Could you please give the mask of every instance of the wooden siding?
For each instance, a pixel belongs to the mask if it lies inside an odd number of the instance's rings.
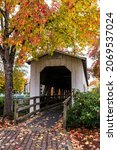
[[[45,67],[50,66],[64,66],[69,70],[71,71],[71,79],[72,85],[71,85],[72,87],[70,88],[75,89],[79,89],[81,92],[86,91],[87,91],[87,85],[85,76],[83,68],[82,60],[77,58],[75,58],[65,55],[59,54],[62,56],[57,58],[52,57],[50,58],[51,57],[47,55],[40,58],[39,61],[32,61],[31,64],[31,82],[30,95],[31,97],[36,96],[40,96],[40,73]],[[33,102],[34,101],[29,102],[32,104]],[[37,109],[39,109],[38,107]],[[39,103],[39,100],[38,101]]]

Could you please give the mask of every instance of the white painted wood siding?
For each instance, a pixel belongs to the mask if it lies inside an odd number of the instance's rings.
[[[48,55],[46,56],[41,57],[39,60],[40,61],[32,61],[31,64],[31,82],[30,95],[31,97],[35,96],[39,96],[40,94],[40,73],[45,67],[50,66],[64,66],[71,71],[71,83],[72,89],[79,89],[81,92],[86,91],[87,91],[87,85],[85,76],[83,68],[82,60],[77,58],[75,58],[61,54],[60,53],[61,57],[59,58],[53,58],[55,57],[50,58]],[[29,102],[32,104],[33,102],[34,101]],[[39,109],[39,108],[40,107],[36,108]]]

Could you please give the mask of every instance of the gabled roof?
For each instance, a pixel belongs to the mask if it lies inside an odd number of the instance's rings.
[[[82,59],[82,60],[86,60],[86,57],[79,55],[77,55],[77,56],[67,52],[56,50],[54,52],[62,54],[68,56],[75,58]],[[38,56],[39,59],[47,55],[49,55],[49,53],[47,52],[43,53],[42,55]],[[27,61],[28,65],[29,64],[33,61],[35,60],[33,58]]]
[[[86,57],[79,55],[76,56],[70,53],[69,53],[62,51],[56,50],[53,52],[57,53],[68,56],[75,58],[80,59],[82,60],[84,72],[87,84],[88,86],[88,82],[87,71],[87,61]],[[50,54],[47,52],[43,54],[38,57],[39,60],[41,58],[48,55]],[[26,62],[30,65],[33,60],[34,62],[34,59],[32,59]]]

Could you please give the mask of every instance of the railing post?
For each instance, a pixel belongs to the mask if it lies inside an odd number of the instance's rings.
[[[66,129],[66,125],[67,117],[67,110],[71,108],[71,104],[72,96],[71,94],[63,103],[63,108],[64,106],[63,110],[64,108],[63,113],[63,128]]]
[[[17,112],[18,108],[18,100],[15,99],[14,102],[14,122],[15,126],[17,124],[18,114],[18,110]]]
[[[34,114],[36,112],[36,97],[34,97],[34,102],[33,103],[35,104],[34,107]]]
[[[66,124],[67,112],[67,106],[65,102],[64,101],[64,105],[63,118],[63,128],[66,129]]]
[[[75,89],[72,89],[71,98],[71,104],[73,107],[74,101]]]
[[[46,107],[48,107],[49,100],[49,96],[47,96],[46,103]],[[51,100],[51,97],[50,98]]]

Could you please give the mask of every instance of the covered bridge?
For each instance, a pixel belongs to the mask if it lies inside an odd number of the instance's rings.
[[[65,99],[70,93],[71,93],[72,89],[79,89],[81,92],[86,91],[87,91],[88,80],[87,79],[87,71],[86,58],[81,56],[74,56],[68,53],[63,52],[59,51],[55,51],[51,57],[47,52],[38,58],[38,61],[33,60],[28,62],[31,66],[31,76],[30,91],[30,95],[31,97],[43,95],[46,96],[56,96],[58,97],[63,95]]]

